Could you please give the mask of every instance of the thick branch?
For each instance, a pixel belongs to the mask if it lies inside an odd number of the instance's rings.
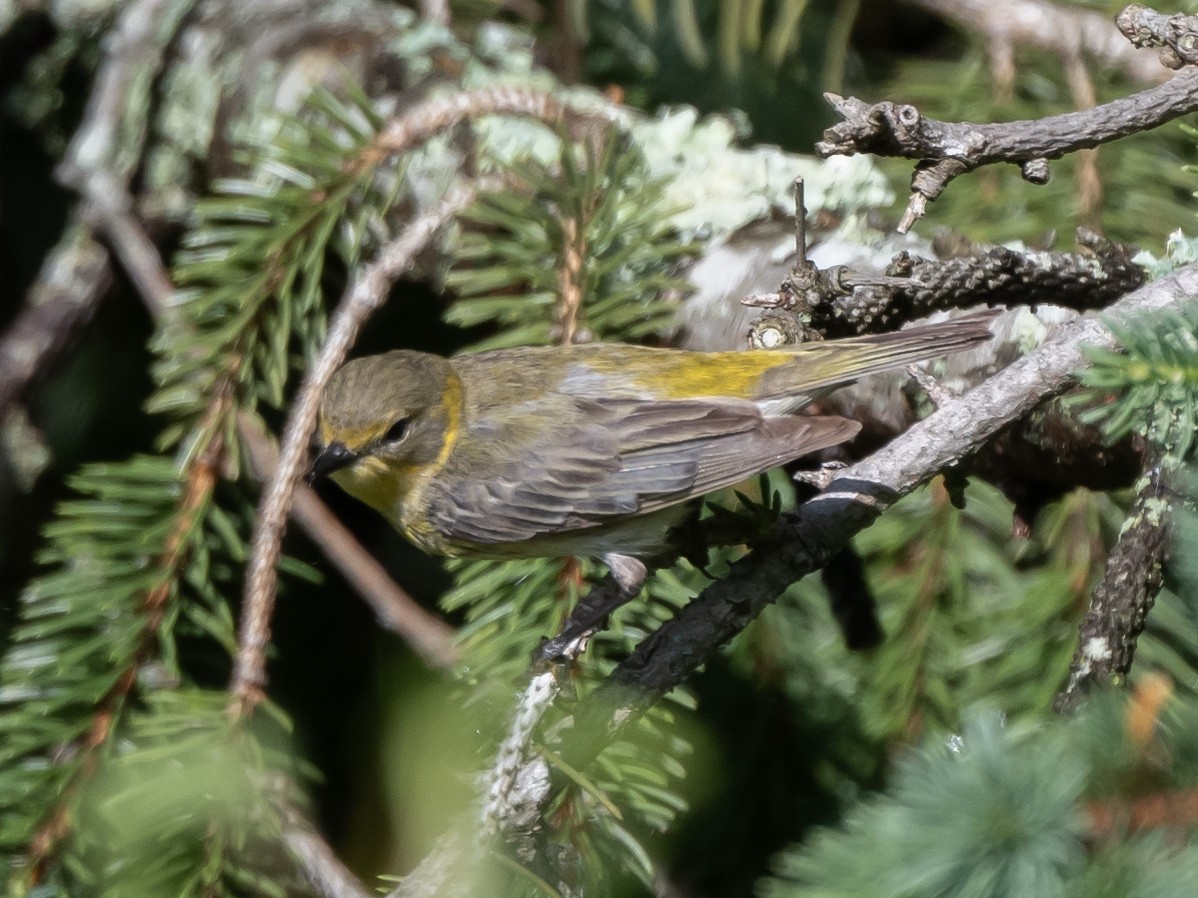
[[[775,547],[757,551],[734,565],[726,578],[713,584],[646,640],[613,673],[608,685],[598,693],[622,706],[621,721],[679,684],[720,646],[735,635],[792,583],[823,565],[888,506],[937,474],[959,465],[1000,430],[1072,384],[1073,373],[1084,365],[1082,345],[1114,347],[1114,338],[1096,317],[1086,317],[1062,330],[1059,335],[959,399],[949,403],[868,458],[840,472],[824,492],[784,518]],[[1110,307],[1109,314],[1128,315],[1153,309],[1177,307],[1198,294],[1198,266],[1188,266],[1133,293]]]
[[[913,106],[886,101],[875,104],[831,94],[825,96],[844,120],[826,130],[815,151],[821,156],[866,153],[920,160],[912,180],[912,196],[899,231],[906,231],[954,177],[984,165],[1005,162],[1020,165],[1024,178],[1033,183],[1045,183],[1048,178],[1047,160],[1154,128],[1198,109],[1198,70],[1191,69],[1156,87],[1094,107],[1035,120],[993,124],[952,123],[926,118]]]
[[[1093,590],[1088,611],[1080,626],[1079,641],[1071,665],[1068,683],[1055,700],[1056,711],[1067,712],[1075,708],[1093,686],[1123,677],[1130,671],[1138,638],[1146,624],[1148,613],[1163,583],[1163,565],[1168,542],[1169,514],[1162,481],[1162,466],[1158,463],[1145,473],[1117,543],[1109,557],[1103,578]]]

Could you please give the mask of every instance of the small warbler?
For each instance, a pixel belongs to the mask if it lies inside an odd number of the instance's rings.
[[[502,350],[448,358],[403,349],[350,361],[334,374],[322,399],[316,456],[308,482],[327,475],[353,495],[380,512],[414,543],[429,553],[485,557],[586,556],[648,558],[669,548],[668,531],[686,515],[683,503],[809,453],[841,443],[858,433],[860,424],[842,417],[791,414],[817,397],[858,378],[960,350],[988,338],[992,314],[981,314],[893,333],[760,351],[696,352],[604,343]]]

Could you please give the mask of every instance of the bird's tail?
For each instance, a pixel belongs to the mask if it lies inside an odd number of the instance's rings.
[[[773,367],[761,379],[754,399],[758,401],[798,396],[812,398],[865,376],[901,368],[909,364],[936,358],[968,348],[991,338],[990,326],[1002,310],[987,310],[942,322],[919,326],[895,332],[822,342],[804,343],[786,351],[795,356],[794,362]]]

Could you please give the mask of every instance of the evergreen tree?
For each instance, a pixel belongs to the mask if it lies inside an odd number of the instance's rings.
[[[1198,687],[1197,312],[1192,302],[1106,322],[1121,350],[1092,349],[1078,388],[1018,421],[1059,464],[1054,479],[1003,462],[1002,445],[901,499],[815,576],[797,580],[722,650],[684,660],[703,669],[653,702],[620,691],[648,638],[714,585],[735,583],[811,495],[818,472],[778,471],[708,498],[694,527],[700,548],[653,571],[642,592],[561,664],[529,663],[603,577],[604,568],[582,559],[429,562],[331,488],[297,497],[278,610],[266,547],[283,526],[268,513],[304,431],[293,425],[320,370],[361,331],[354,354],[402,346],[445,352],[594,341],[746,344],[742,295],[775,290],[791,265],[794,179],[804,179],[811,249],[865,279],[863,257],[933,253],[928,242],[895,239],[886,220],[905,200],[896,162],[801,157],[831,118],[821,88],[913,101],[924,115],[975,121],[1042,117],[1080,104],[1078,70],[1061,67],[1050,38],[1019,54],[1015,75],[999,77],[994,33],[958,31],[889,6],[864,14],[857,2],[709,2],[423,3],[419,12],[381,0],[252,4],[135,0],[121,4],[0,5],[0,85],[5,105],[0,234],[16,293],[1,342],[0,879],[9,895],[366,895],[381,873],[394,894],[567,895],[1146,896],[1194,895]],[[928,217],[975,240],[1039,239],[1045,230],[1085,223],[1153,248],[1175,227],[1192,233],[1193,135],[1171,126],[1064,162],[1048,188],[986,170],[954,179]],[[945,306],[997,301],[1096,308],[1115,268],[1134,280],[1189,272],[1198,244],[1183,234],[1120,269],[1118,246],[1080,255],[973,251],[935,271],[972,285]],[[910,390],[880,387],[853,400],[875,444],[934,405]],[[1059,311],[1014,315],[1001,352],[1036,344]],[[1089,87],[1098,101],[1137,89],[1110,64]],[[20,201],[52,165],[70,200]],[[936,396],[981,375],[952,365],[937,368]],[[349,595],[356,590],[404,641],[385,641]],[[992,276],[996,258],[1051,277]]]

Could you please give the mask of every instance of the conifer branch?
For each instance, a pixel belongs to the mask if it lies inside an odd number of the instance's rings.
[[[117,718],[135,687],[142,667],[151,657],[179,573],[189,559],[195,531],[202,521],[204,509],[219,477],[223,445],[214,440],[203,452],[195,456],[184,475],[183,491],[176,508],[173,526],[154,568],[157,572],[157,583],[142,597],[140,611],[143,618],[136,648],[123,669],[92,715],[90,728],[73,751],[82,758],[66,785],[58,791],[55,803],[31,840],[28,858],[31,882],[38,882],[71,826],[67,809],[81,786],[96,770],[99,751],[113,734]],[[225,396],[210,407],[209,414],[214,418],[224,413]]]
[[[1001,429],[1068,387],[1085,363],[1082,346],[1115,347],[1116,339],[1096,316],[1087,316],[960,398],[946,404],[869,457],[839,472],[825,491],[782,519],[777,548],[757,551],[733,565],[727,577],[712,584],[638,646],[635,652],[614,671],[608,683],[590,699],[592,713],[611,723],[627,719],[682,682],[720,646],[745,627],[790,584],[822,566],[860,530],[870,525],[884,509],[935,475],[960,466]],[[1177,309],[1198,294],[1198,266],[1190,265],[1145,286],[1112,305],[1106,312],[1119,316],[1159,309]]]
[[[342,364],[362,324],[385,300],[390,287],[434,237],[437,232],[473,201],[476,190],[463,187],[455,189],[436,209],[410,222],[402,232],[380,250],[374,262],[365,267],[341,300],[319,354],[300,387],[282,436],[279,465],[265,487],[256,516],[234,672],[230,685],[230,711],[236,714],[246,714],[261,701],[266,680],[265,655],[277,586],[277,568],[287,514],[306,459],[308,443],[315,426],[321,394],[335,370]]]

